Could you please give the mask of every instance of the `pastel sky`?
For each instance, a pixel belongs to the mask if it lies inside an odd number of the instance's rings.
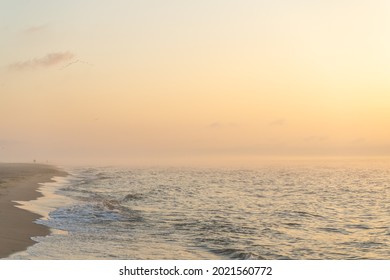
[[[114,1],[98,0],[0,0],[0,161],[46,161],[62,163],[125,163],[134,164],[210,162],[221,163],[268,157],[365,156],[390,156],[390,1],[386,0],[212,0],[118,0]]]

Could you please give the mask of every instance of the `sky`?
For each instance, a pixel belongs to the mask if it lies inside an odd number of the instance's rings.
[[[74,163],[111,164],[115,163],[140,164],[242,163],[272,157],[390,156],[390,2],[386,0],[248,0],[244,1],[232,0],[118,0],[114,1],[98,0],[0,0],[0,161],[45,161],[68,164]]]

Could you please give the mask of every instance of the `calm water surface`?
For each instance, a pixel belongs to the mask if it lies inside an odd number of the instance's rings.
[[[138,169],[109,167],[89,168],[69,168],[70,176],[55,183],[44,184],[41,189],[47,196],[37,202],[26,203],[25,207],[35,211],[49,214],[37,222],[53,228],[51,236],[34,238],[38,243],[24,252],[16,254],[10,258],[26,259],[390,259],[390,165],[388,161],[359,161],[274,163],[251,169],[157,169]]]

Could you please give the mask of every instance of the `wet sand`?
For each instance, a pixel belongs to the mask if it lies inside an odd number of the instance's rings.
[[[35,243],[31,238],[35,236],[44,236],[50,233],[49,228],[34,223],[40,216],[22,209],[15,207],[16,203],[12,201],[27,201],[36,199],[38,197],[42,196],[37,190],[39,187],[39,183],[49,182],[53,176],[66,176],[66,173],[53,166],[38,164],[28,164],[0,163],[0,258],[4,258],[16,252],[22,251]]]

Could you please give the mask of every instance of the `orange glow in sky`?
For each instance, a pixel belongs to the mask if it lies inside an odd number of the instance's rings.
[[[84,162],[97,163],[185,163],[197,160],[215,163],[255,157],[390,156],[390,2],[385,0],[365,1],[360,0],[318,1],[301,0],[291,1],[240,1],[236,0],[202,1],[197,0],[139,1],[6,1],[0,1],[0,161],[29,161],[33,159],[70,163]]]

